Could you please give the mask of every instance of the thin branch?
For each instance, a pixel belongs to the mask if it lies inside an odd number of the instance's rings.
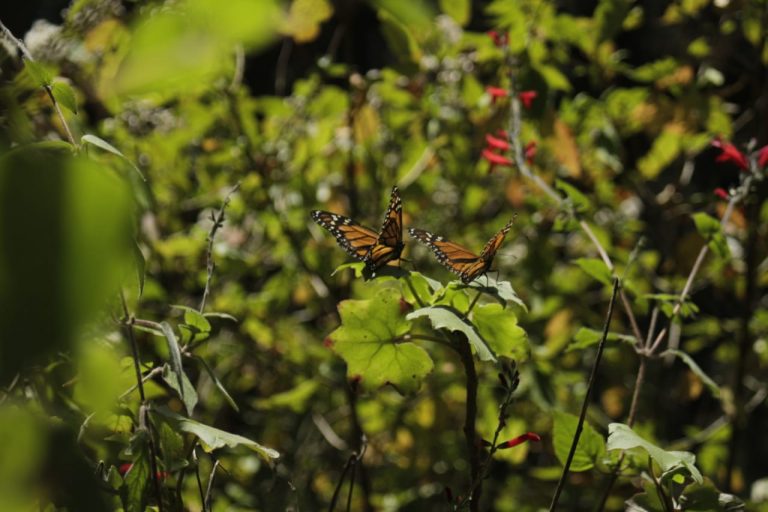
[[[602,355],[607,339],[615,301],[620,284],[618,278],[614,278],[613,287],[602,335],[593,364],[582,406],[575,434],[559,481],[549,509],[552,512],[556,509],[559,498],[564,486],[578,443],[585,419],[590,397],[595,382],[598,369],[601,361]]]
[[[66,135],[69,141],[75,148],[79,147],[73,136],[68,124],[58,103],[53,93],[51,86],[47,83],[42,85],[50,99],[66,133]],[[0,30],[6,38],[10,40],[14,45],[18,47],[22,54],[23,58],[31,62],[35,61],[31,54],[22,41],[14,36],[10,30],[0,21]]]
[[[210,474],[204,500],[204,509],[211,509],[210,503],[212,494],[212,489],[216,473],[217,470],[220,464],[220,460],[216,459]]]
[[[196,453],[194,449],[192,453],[195,464],[195,474],[199,493],[201,501],[202,512],[207,512],[205,496],[203,489],[201,480],[200,475],[200,469],[199,460]]]
[[[210,288],[215,268],[215,263],[213,257],[213,245],[217,231],[223,226],[225,215],[225,211],[231,200],[232,195],[241,187],[239,181],[227,194],[220,208],[216,214],[211,213],[211,220],[213,224],[207,238],[207,250],[206,254],[207,262],[207,276],[204,290],[199,309],[201,314],[204,310],[207,298],[210,292]]]
[[[346,462],[339,480],[333,494],[329,507],[329,512],[333,512],[345,478],[349,470],[352,469],[352,475],[350,479],[350,487],[348,495],[347,510],[349,509],[354,486],[355,476],[357,470],[357,466],[360,465],[363,457],[367,448],[367,439],[364,435],[360,441],[360,449],[357,451],[352,453]],[[366,503],[368,502],[366,494]]]
[[[466,399],[465,420],[463,429],[465,436],[465,441],[468,454],[470,469],[470,482],[478,482],[472,489],[469,499],[470,512],[475,512],[479,511],[479,503],[482,492],[482,481],[479,480],[480,472],[479,446],[476,431],[478,377],[469,343],[465,338],[455,345],[465,370],[466,378]]]

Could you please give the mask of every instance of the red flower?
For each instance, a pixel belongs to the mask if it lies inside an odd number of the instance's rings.
[[[510,146],[509,142],[503,139],[492,136],[494,135],[487,134],[485,138],[488,146],[488,148],[492,148],[499,149],[504,151],[509,150]]]
[[[490,95],[492,99],[492,104],[499,98],[508,96],[509,92],[505,89],[499,87],[491,86],[486,87],[486,92]]]
[[[525,109],[530,109],[531,106],[534,99],[537,97],[538,93],[533,90],[528,90],[526,91],[521,91],[518,96],[523,105]]]
[[[539,435],[533,432],[529,432],[499,444],[497,449],[505,449],[514,447],[528,441],[532,441],[539,442],[541,439]]]
[[[526,144],[524,151],[524,155],[528,164],[532,164],[534,158],[535,158],[537,150],[537,145],[536,141],[531,141]]]
[[[501,165],[512,166],[513,162],[508,158],[502,155],[497,154],[486,148],[482,152],[482,157],[494,165]]]
[[[714,194],[718,197],[724,200],[729,200],[729,196],[728,192],[724,189],[719,187],[714,190]]]
[[[500,33],[495,30],[490,30],[485,33],[494,41],[492,42],[498,47],[502,47],[507,45],[508,41],[508,33]]]
[[[749,164],[746,156],[737,149],[736,146],[728,142],[724,142],[719,138],[715,138],[711,144],[714,147],[721,149],[722,153],[716,158],[716,162],[730,162],[735,164],[744,171],[748,170]]]
[[[758,165],[761,167],[765,167],[768,162],[768,145],[766,145],[759,150],[758,155]]]

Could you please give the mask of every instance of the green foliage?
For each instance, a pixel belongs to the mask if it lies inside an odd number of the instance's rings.
[[[569,469],[574,472],[581,472],[589,470],[599,463],[605,452],[606,448],[605,440],[589,423],[585,422]],[[553,417],[553,424],[552,437],[554,452],[561,464],[565,464],[578,426],[578,417],[564,412],[555,411]]]

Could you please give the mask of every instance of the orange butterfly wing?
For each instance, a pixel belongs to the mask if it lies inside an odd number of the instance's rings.
[[[513,220],[511,220],[487,242],[480,255],[477,255],[460,245],[446,240],[441,236],[416,228],[410,228],[409,232],[415,239],[428,246],[434,253],[441,264],[459,276],[463,283],[468,283],[487,272],[506,235],[511,228]]]
[[[370,270],[374,271],[388,262],[399,258],[403,248],[402,235],[402,204],[397,187],[393,187],[389,205],[382,228],[378,233],[367,227],[361,225],[348,217],[330,212],[324,211],[311,211],[311,218],[318,224],[330,232],[336,239],[338,244],[349,254],[360,261],[364,261]]]

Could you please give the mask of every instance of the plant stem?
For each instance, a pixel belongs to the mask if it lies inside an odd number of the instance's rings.
[[[140,357],[138,347],[132,327],[133,318],[128,309],[124,293],[120,290],[120,298],[124,316],[123,323],[125,329],[131,346],[133,360],[141,402],[139,415],[140,419],[140,424],[145,415],[144,411],[147,405],[140,366]],[[152,435],[152,431],[148,428],[148,433],[151,469],[154,486],[157,499],[159,512],[163,512],[162,496],[157,467],[156,456],[156,452]]]
[[[477,441],[476,428],[478,379],[469,341],[465,338],[455,344],[465,370],[466,378],[466,399],[465,422],[463,427],[470,466],[470,481],[474,486],[471,490],[469,501],[470,512],[475,512],[479,510],[479,503],[482,491],[482,483],[479,479],[480,473],[480,467],[479,446]]]
[[[199,309],[199,313],[203,313],[207,298],[210,292],[210,288],[215,268],[215,263],[213,257],[213,246],[216,233],[223,225],[225,215],[225,211],[230,202],[232,195],[241,187],[239,181],[228,193],[216,215],[211,214],[211,218],[213,224],[207,238],[206,264],[207,272],[207,276],[204,290]]]
[[[584,397],[576,430],[564,467],[549,509],[552,512],[556,509],[559,498],[564,486],[578,443],[585,419],[590,397],[595,382],[598,369],[601,361],[602,355],[607,339],[615,301],[620,284],[618,278],[614,277],[613,287],[602,335],[593,364],[586,392]]]

